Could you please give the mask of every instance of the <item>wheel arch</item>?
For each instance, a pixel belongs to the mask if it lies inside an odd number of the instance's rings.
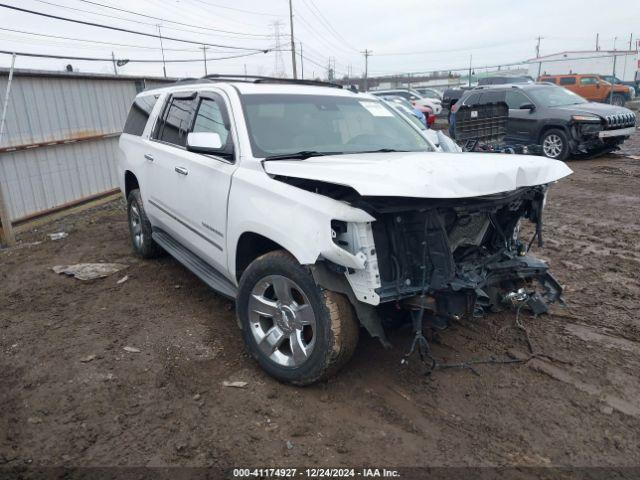
[[[136,176],[133,172],[129,170],[125,170],[124,174],[125,198],[128,198],[129,194],[132,190],[140,188],[139,182]]]
[[[264,235],[251,231],[245,231],[239,237],[236,243],[235,255],[233,257],[233,262],[232,266],[235,277],[238,282],[246,268],[256,259],[261,256],[272,251],[281,250],[286,251],[299,260],[293,252],[289,249],[279,243]]]

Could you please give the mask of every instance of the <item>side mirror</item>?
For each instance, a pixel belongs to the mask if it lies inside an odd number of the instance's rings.
[[[519,109],[528,110],[531,112],[535,110],[535,105],[534,105],[530,103],[525,103],[527,104],[522,104],[519,108]]]
[[[223,147],[221,138],[218,133],[210,132],[192,132],[187,134],[187,150],[192,152],[210,154],[223,153],[222,150]]]

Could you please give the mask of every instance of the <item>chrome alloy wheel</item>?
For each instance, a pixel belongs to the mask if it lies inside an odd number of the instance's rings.
[[[561,154],[563,147],[563,143],[561,138],[558,135],[552,134],[547,136],[544,140],[542,148],[546,156],[552,158],[557,158]]]
[[[132,235],[135,246],[139,249],[142,247],[144,240],[144,233],[142,229],[142,225],[140,213],[137,205],[134,201],[130,207],[130,223]]]
[[[271,360],[278,365],[288,367],[299,367],[309,358],[315,345],[316,329],[316,317],[308,298],[301,288],[293,281],[286,277],[279,275],[269,275],[257,282],[251,293],[248,306],[250,327],[254,338],[260,350]]]

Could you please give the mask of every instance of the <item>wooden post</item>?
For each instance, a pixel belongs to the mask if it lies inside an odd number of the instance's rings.
[[[2,237],[8,246],[13,246],[16,244],[11,220],[8,199],[0,182],[0,221],[2,224]],[[0,144],[1,146],[3,136],[11,85],[13,77],[16,56],[15,52],[12,57],[12,61],[7,84],[2,115],[0,122]]]

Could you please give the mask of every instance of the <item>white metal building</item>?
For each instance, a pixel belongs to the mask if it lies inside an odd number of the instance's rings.
[[[608,51],[601,50],[597,51],[566,51],[531,59],[527,61],[529,68],[529,75],[534,78],[544,74],[567,74],[572,73],[585,74],[613,75],[615,70],[615,76],[624,81],[640,80],[638,73],[640,69],[640,58],[637,50],[622,50]]]

